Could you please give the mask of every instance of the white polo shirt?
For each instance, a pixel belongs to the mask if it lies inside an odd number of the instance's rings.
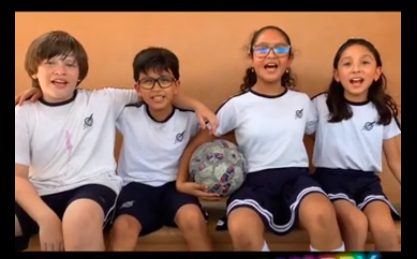
[[[177,179],[178,170],[180,158],[183,152],[191,138],[196,135],[199,130],[199,124],[196,116],[193,111],[185,110],[174,108],[173,112],[165,121],[161,122],[154,120],[149,112],[147,104],[140,103],[139,104],[126,106],[117,121],[117,127],[123,136],[123,143],[119,160],[118,170],[118,175],[122,177],[124,185],[133,182],[138,182],[153,186],[159,186]]]
[[[119,193],[121,186],[121,179],[115,174],[116,166],[114,155],[114,149],[116,125],[116,120],[126,104],[139,101],[135,90],[114,89],[108,88],[106,89],[90,91],[86,90],[77,90],[73,99],[60,104],[48,104],[41,102],[32,103],[28,101],[22,106],[15,107],[15,164],[29,166],[29,179],[41,196],[63,192],[88,184],[100,184],[108,187]]]
[[[237,142],[241,151],[248,161],[248,167],[249,173],[274,168],[301,167],[309,167],[309,161],[306,149],[303,140],[305,134],[310,134],[314,132],[317,122],[317,117],[309,97],[306,94],[289,90],[278,96],[267,96],[251,91],[246,92],[232,97],[226,100],[218,110],[217,114],[219,121],[219,126],[216,135],[221,136],[229,132],[234,130]]]
[[[353,114],[352,118],[338,123],[328,123],[329,111],[326,104],[327,94],[323,93],[313,98],[312,101],[317,111],[319,117],[319,121],[316,133],[313,158],[313,163],[315,167],[320,167],[338,169],[348,169],[365,171],[370,172],[382,172],[382,164],[383,141],[397,136],[401,134],[400,124],[394,116],[390,124],[385,126],[377,124],[379,116],[374,105],[370,102],[359,104],[350,104]]]

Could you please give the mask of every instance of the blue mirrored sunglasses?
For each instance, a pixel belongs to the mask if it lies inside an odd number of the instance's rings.
[[[276,54],[288,54],[290,51],[291,46],[282,47],[282,46],[280,47],[269,48],[267,47],[260,47],[254,48],[254,53],[256,54],[265,55],[269,54],[271,50]]]

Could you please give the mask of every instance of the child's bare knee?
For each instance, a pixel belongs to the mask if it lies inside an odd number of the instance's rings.
[[[81,199],[75,201],[69,205],[64,214],[62,222],[64,229],[70,229],[74,231],[79,231],[83,233],[88,233],[88,229],[102,229],[104,221],[104,214],[103,210],[100,205],[96,202],[92,200],[88,199]]]
[[[228,221],[227,221],[229,233],[232,239],[233,244],[236,250],[242,251],[259,250],[262,246],[264,242],[264,236],[263,238],[264,229],[264,225],[262,221],[257,213],[251,209],[247,208],[238,208],[233,210],[228,217]]]
[[[80,199],[71,203],[66,210],[63,217],[62,223],[65,246],[65,250],[72,251],[76,250],[83,251],[88,251],[93,250],[100,251],[104,249],[103,229],[104,219],[104,212],[100,205],[94,201],[89,199]]]
[[[331,228],[338,228],[336,213],[334,208],[329,200],[323,195],[314,193],[309,195],[305,197],[300,206],[299,217],[301,225],[311,233],[323,231],[327,231]]]
[[[117,217],[111,229],[111,239],[138,237],[139,234],[141,230],[141,226],[139,222],[134,218],[132,216],[126,215],[122,215],[118,217]]]
[[[139,235],[143,226],[141,224],[135,217],[125,214],[118,216],[115,220],[110,231],[109,241],[109,245],[108,249],[111,251],[132,251],[136,244]]]
[[[193,204],[189,204],[191,205],[185,205],[180,208],[177,213],[175,220],[175,222],[182,231],[189,231],[193,232],[201,230],[201,229],[206,227],[205,220],[202,212],[200,208]]]
[[[240,238],[238,239],[245,239],[245,237],[250,236],[251,230],[244,224],[249,222],[245,222],[245,220],[237,214],[236,214],[231,217],[228,218],[228,224],[227,222],[228,228],[228,230],[231,236],[238,237]]]
[[[366,235],[369,229],[368,219],[367,219],[366,215],[359,211],[358,212],[358,213],[353,214],[343,217],[343,219],[340,219],[342,224],[347,227],[351,229],[353,232],[358,233],[364,234]]]
[[[350,226],[352,227],[355,232],[360,233],[366,235],[368,232],[369,228],[368,221],[365,215],[362,214],[362,215],[358,217],[355,219],[352,218],[350,222],[351,222]]]

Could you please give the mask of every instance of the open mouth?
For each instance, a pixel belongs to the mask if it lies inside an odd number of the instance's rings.
[[[156,96],[152,96],[151,99],[155,102],[162,102],[165,98],[165,96],[161,95],[154,95]]]
[[[55,87],[60,88],[65,88],[67,86],[68,82],[64,80],[56,79],[58,80],[54,80],[50,81],[54,84]]]
[[[364,79],[362,78],[352,78],[354,79],[350,79],[350,83],[354,86],[358,87],[361,86],[364,81]]]
[[[269,63],[265,65],[264,68],[268,71],[276,71],[278,68],[278,64],[274,63]]]

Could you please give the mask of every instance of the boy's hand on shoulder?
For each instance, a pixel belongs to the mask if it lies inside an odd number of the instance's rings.
[[[212,135],[215,135],[217,129],[219,124],[216,114],[207,107],[204,105],[200,105],[195,111],[196,114],[201,128],[203,130],[207,128],[207,124],[210,124],[209,130]]]
[[[25,101],[30,100],[33,102],[35,102],[41,98],[42,97],[42,93],[40,89],[31,87],[33,88],[31,88],[29,89],[20,94],[15,96],[15,106],[17,105],[22,106]]]
[[[216,201],[220,199],[220,195],[216,193],[211,193],[207,192],[207,186],[191,182],[186,182],[179,185],[178,186],[178,191],[191,195],[195,196],[202,199],[212,201]]]

